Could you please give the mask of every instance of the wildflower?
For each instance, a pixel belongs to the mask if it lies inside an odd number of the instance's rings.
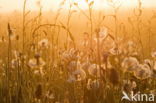
[[[69,74],[69,77],[67,81],[67,82],[72,83],[76,81],[76,77],[75,76],[71,74],[70,76]]]
[[[72,61],[73,60],[77,60],[78,59],[77,52],[76,50],[72,48],[73,49],[67,50],[69,51],[64,51],[62,54],[62,60],[66,62]]]
[[[83,63],[82,64],[82,69],[87,70],[91,64],[89,63],[91,62],[87,61]]]
[[[98,89],[100,87],[100,83],[99,80],[94,80],[88,79],[87,86],[87,88],[88,90],[93,89]]]
[[[22,53],[18,51],[14,50],[16,51],[13,51],[14,56],[17,60],[18,59],[22,56]]]
[[[21,61],[16,59],[12,59],[11,63],[11,67],[14,68],[18,67],[19,65],[20,67]]]
[[[28,64],[31,68],[35,68],[37,63],[37,61],[34,57],[33,59],[30,59]]]
[[[106,40],[105,38],[105,42],[104,40],[103,45],[106,45],[102,47],[104,48],[103,49],[107,52],[109,52],[109,50],[115,47],[116,47],[116,45],[112,39],[111,38],[107,38]],[[108,44],[109,44],[109,45],[108,46]]]
[[[156,58],[156,51],[155,51],[151,53],[151,56],[154,58]]]
[[[108,36],[108,29],[105,27],[103,27],[96,30],[96,31],[98,35],[99,36],[94,39],[97,44],[98,38],[100,43]]]
[[[100,27],[99,36],[101,38],[106,38],[106,37],[108,34],[108,29],[106,27],[102,27],[101,29]]]
[[[86,74],[84,70],[80,68],[76,70],[72,73],[72,74],[76,76],[77,76],[77,81],[80,81],[85,79],[86,78]]]
[[[138,65],[138,67],[136,71],[134,71],[134,74],[136,78],[141,79],[146,79],[152,76],[152,71],[151,71],[149,66],[146,64],[142,64]]]
[[[139,66],[139,61],[134,57],[128,57],[124,58],[124,59],[121,65],[122,67],[123,68],[128,71],[133,71],[137,68],[135,68],[138,64]]]
[[[48,48],[49,44],[48,39],[42,39],[42,40],[38,42],[39,47]]]
[[[62,54],[62,60],[66,62],[70,61],[71,57],[71,55],[66,51],[65,50]]]
[[[77,68],[77,62],[75,61],[71,61],[68,65],[67,67],[69,71],[72,71]]]
[[[33,58],[29,60],[28,65],[29,67],[34,68],[42,67],[46,64],[44,60],[40,57],[38,58]]]
[[[121,53],[121,50],[118,49],[120,48],[114,47],[112,49],[111,48],[109,52],[113,55],[117,55]]]
[[[46,97],[50,99],[54,99],[55,97],[53,92],[52,91],[48,91],[46,94]]]
[[[72,72],[67,81],[70,82],[80,81],[85,79],[86,78],[86,74],[84,70],[83,70],[81,65],[80,62],[73,62],[74,66],[74,68],[72,68]],[[74,70],[75,69],[77,70]]]
[[[146,64],[151,68],[153,65],[152,61],[149,59],[145,59],[144,62]]]
[[[93,64],[89,66],[88,71],[90,75],[95,76],[100,76],[100,69],[98,65],[97,64]]]

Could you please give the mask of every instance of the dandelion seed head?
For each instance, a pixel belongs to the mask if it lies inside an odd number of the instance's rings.
[[[35,68],[36,66],[36,62],[37,62],[35,58],[31,59],[30,59],[28,64],[31,68]]]
[[[104,27],[101,27],[99,33],[100,38],[106,38],[106,37],[108,34],[108,28]]]
[[[156,58],[156,51],[153,51],[151,54],[152,57],[155,58]]]
[[[100,74],[100,69],[98,65],[96,64],[91,64],[88,69],[89,74],[93,76],[99,76]]]
[[[46,93],[46,97],[50,99],[55,99],[55,96],[53,92],[49,91]]]
[[[128,57],[124,58],[124,59],[121,65],[123,69],[127,70],[128,71],[134,71],[136,69],[135,66],[136,68],[138,64],[139,66],[139,61],[134,57]]]
[[[49,43],[48,39],[42,39],[42,40],[38,42],[38,46],[44,48],[48,48],[49,47]]]
[[[45,66],[45,64],[46,64],[44,60],[40,57],[40,58],[37,59],[35,58],[30,59],[28,63],[28,66],[32,68],[37,68]]]
[[[64,51],[62,54],[62,60],[67,63],[71,61],[77,60],[79,56],[77,55],[77,51],[76,50],[72,48],[73,49],[67,50],[69,51]]]
[[[85,79],[86,78],[86,74],[84,70],[83,69],[79,69],[79,68],[72,73],[72,74],[76,76],[77,76],[77,80],[80,81]]]
[[[74,70],[77,68],[77,62],[75,61],[71,61],[67,67],[69,71],[73,71]]]
[[[87,84],[87,89],[89,90],[94,89],[98,89],[100,86],[100,81],[98,80],[94,80],[88,79]]]
[[[103,48],[105,52],[110,52],[111,49],[115,47],[116,47],[116,45],[112,39],[108,38],[104,40],[106,41],[103,42],[103,45],[105,45]],[[109,44],[109,45],[108,46],[108,44]]]
[[[72,83],[76,81],[76,77],[73,75],[69,75],[68,80],[67,78],[67,82]]]
[[[110,54],[115,55],[121,54],[121,50],[118,49],[120,48],[114,47],[109,50]]]
[[[20,59],[22,55],[22,53],[18,51],[14,50],[16,51],[13,51],[13,52],[15,59]]]
[[[16,59],[12,59],[11,63],[11,67],[14,68],[15,68],[21,65],[21,61],[20,61]]]
[[[135,71],[134,72],[135,77],[139,79],[146,79],[152,76],[152,72],[150,68],[147,64],[139,64],[138,69]]]
[[[146,64],[151,68],[153,66],[153,62],[149,59],[145,59],[144,62]]]
[[[88,69],[91,64],[91,63],[87,61],[86,63],[85,61],[82,65],[82,69],[87,70],[88,70]]]

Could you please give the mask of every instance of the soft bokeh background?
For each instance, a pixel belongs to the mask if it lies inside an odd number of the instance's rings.
[[[25,0],[0,0],[0,11],[6,11],[21,10],[23,5],[23,1]],[[43,5],[43,10],[55,10],[57,9],[59,5],[62,0],[40,0],[41,1],[42,7]],[[137,0],[116,0],[122,2],[122,7],[127,8],[131,8],[136,6],[137,4]],[[108,3],[107,5],[106,0],[96,0],[95,3],[94,9],[95,7],[95,9],[104,8],[109,8]],[[156,2],[156,0],[142,0],[143,6],[145,8],[155,8]],[[74,2],[78,2],[80,6],[84,9],[86,9],[86,7],[85,0],[67,0],[66,4],[64,8],[68,8],[70,3]],[[36,2],[39,1],[39,0],[27,0],[27,9],[33,10],[37,10],[37,7]]]
[[[156,0],[90,0],[87,2],[84,2],[88,0],[66,0],[65,4],[60,2],[65,0],[39,0],[26,0],[26,11],[23,6],[24,0],[0,0],[0,103],[121,103],[122,92],[123,90],[127,93],[151,93],[156,95],[156,44]],[[118,7],[119,3],[120,1],[122,5]],[[72,3],[71,8],[69,8],[71,3]],[[110,1],[117,1],[115,3]],[[130,102],[122,102],[126,103]]]

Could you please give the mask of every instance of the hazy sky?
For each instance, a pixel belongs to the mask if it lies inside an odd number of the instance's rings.
[[[22,10],[23,2],[25,0],[0,0],[0,11],[7,11],[18,10]],[[46,10],[55,9],[53,10],[57,9],[59,4],[62,0],[41,0],[41,4],[43,5],[43,9]],[[118,1],[122,1],[122,6],[125,7],[132,7],[136,6],[137,2],[137,0],[120,0]],[[156,8],[156,0],[142,0],[144,8],[145,7],[147,7]],[[27,9],[36,10],[37,8],[36,2],[39,0],[26,0],[28,1],[27,4]],[[95,2],[94,7],[97,8],[105,7],[109,6],[105,3],[105,0],[94,0]],[[86,6],[84,1],[86,0],[66,0],[68,1],[64,7],[65,8],[67,8],[69,5],[69,1],[71,2],[75,1],[78,2],[81,7],[83,8],[87,7]]]

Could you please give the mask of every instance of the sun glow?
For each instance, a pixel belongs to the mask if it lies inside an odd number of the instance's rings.
[[[36,4],[37,1],[40,1],[43,8],[43,10],[51,10],[51,9],[55,10],[59,8],[60,7],[60,3],[64,0],[27,0],[27,9],[32,10],[38,10],[38,6]],[[109,8],[110,6],[108,2],[109,1],[116,1],[117,4],[121,3],[121,6],[127,8],[136,7],[137,5],[137,1],[139,0],[89,0],[87,1],[89,2],[94,1],[93,9],[94,7],[94,9],[98,9]],[[4,11],[2,10],[6,11],[5,10],[9,11],[16,10],[22,10],[23,5],[23,1],[25,0],[0,0],[0,12],[1,10]],[[88,0],[67,0],[66,0],[65,4],[61,8],[68,9],[71,3],[72,5],[75,1],[82,9],[86,9],[88,8],[87,5],[86,1]],[[146,7],[150,7],[155,8],[156,2],[156,0],[140,0],[143,2],[143,6]]]

